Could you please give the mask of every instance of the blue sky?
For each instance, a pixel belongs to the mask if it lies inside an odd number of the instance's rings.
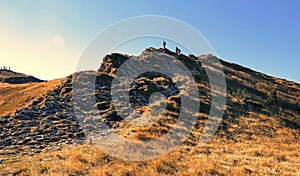
[[[169,0],[161,1],[156,0],[148,1],[142,0],[120,1],[81,1],[77,0],[69,1],[54,0],[50,1],[34,1],[0,0],[0,47],[0,65],[10,66],[14,70],[46,79],[50,79],[64,77],[76,70],[76,65],[81,53],[95,35],[106,27],[126,18],[143,15],[159,15],[172,17],[181,20],[194,27],[205,36],[215,50],[218,56],[224,60],[237,63],[261,72],[300,83],[300,58],[298,53],[300,49],[300,1],[293,0],[287,1],[272,0],[258,1],[241,1],[235,0],[221,1],[173,1]],[[129,55],[139,53],[140,48],[128,51]]]

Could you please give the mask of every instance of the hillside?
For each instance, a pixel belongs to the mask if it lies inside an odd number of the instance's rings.
[[[12,102],[23,101],[29,98],[23,95],[11,96],[21,89],[36,95],[36,99],[19,106],[1,104],[1,112],[11,112],[0,114],[0,123],[2,130],[0,137],[0,174],[29,175],[140,175],[267,175],[300,175],[299,143],[300,135],[300,84],[269,76],[238,65],[220,60],[226,76],[227,92],[227,100],[222,122],[213,138],[203,148],[197,145],[199,137],[204,128],[210,110],[212,94],[218,94],[211,91],[207,74],[200,61],[209,59],[216,56],[204,55],[198,58],[192,55],[178,55],[166,49],[160,49],[148,48],[140,55],[140,59],[144,60],[155,55],[164,58],[174,58],[183,63],[190,71],[196,82],[200,97],[200,108],[193,115],[197,120],[195,125],[187,139],[172,152],[164,156],[153,160],[136,162],[122,160],[103,153],[96,145],[92,139],[94,134],[103,122],[120,136],[133,141],[150,141],[171,131],[180,113],[182,93],[174,82],[162,74],[148,72],[135,78],[133,83],[120,82],[121,85],[129,84],[129,98],[131,106],[138,112],[155,119],[150,110],[152,106],[165,104],[166,108],[163,118],[146,127],[130,124],[121,118],[114,107],[111,95],[112,81],[119,67],[132,56],[116,53],[106,56],[97,72],[74,73],[66,78],[52,82],[20,85],[25,87],[15,87],[11,84],[3,84],[0,88],[0,94],[13,100]],[[74,94],[83,93],[73,89],[74,83],[82,87],[85,98],[74,107]],[[153,105],[149,99],[153,92],[162,92],[166,99],[157,102]],[[86,80],[95,77],[95,94],[91,95],[87,93],[90,86]],[[132,64],[127,74],[134,74],[137,70]],[[125,153],[127,145],[116,149]],[[95,104],[90,104],[89,99],[95,99]],[[37,93],[30,90],[48,90]],[[84,116],[93,117],[87,121]],[[123,107],[120,111],[126,111],[127,107]],[[91,106],[96,107],[96,110],[88,108]],[[192,87],[184,87],[189,91]],[[35,161],[28,164],[28,160]]]
[[[2,82],[4,83],[19,84],[33,82],[44,82],[44,81],[39,79],[32,76],[27,75],[20,73],[15,72],[10,70],[4,69],[0,69],[0,83]]]
[[[36,98],[40,97],[50,91],[59,84],[60,84],[61,80],[62,79],[58,79],[56,80],[52,80],[48,82],[40,82],[28,83],[18,84],[0,83],[0,93],[1,97],[0,102],[0,116],[4,116],[10,113],[12,113],[17,109],[25,108],[26,107],[30,105]]]

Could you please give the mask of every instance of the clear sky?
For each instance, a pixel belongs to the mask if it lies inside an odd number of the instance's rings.
[[[234,62],[261,72],[300,83],[300,59],[299,55],[300,49],[300,1],[294,0],[285,1],[281,0],[248,1],[232,0],[224,1],[218,0],[204,1],[196,0],[186,1],[156,0],[104,1],[55,0],[47,1],[29,0],[25,1],[9,0],[0,0],[0,66],[5,65],[16,71],[32,75],[44,79],[62,78],[75,71],[76,65],[81,53],[95,35],[106,27],[126,18],[143,15],[161,15],[176,18],[189,24],[201,32],[211,44],[220,58],[227,61]],[[128,50],[128,54],[140,53],[141,48]],[[160,44],[154,47],[161,47]]]

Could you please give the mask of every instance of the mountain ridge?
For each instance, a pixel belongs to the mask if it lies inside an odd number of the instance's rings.
[[[180,97],[173,82],[163,75],[146,73],[136,79],[130,88],[130,95],[131,104],[139,113],[147,112],[149,104],[149,96],[156,91],[162,91],[167,98],[166,101],[167,105],[164,117],[159,123],[155,123],[151,126],[143,128],[124,123],[114,108],[110,97],[111,83],[118,68],[131,57],[125,54],[113,53],[104,57],[102,64],[97,72],[84,72],[78,79],[84,90],[89,87],[84,80],[96,74],[96,90],[94,95],[98,112],[88,112],[85,106],[90,95],[86,95],[86,100],[82,100],[83,106],[79,106],[79,112],[96,114],[100,112],[101,119],[91,119],[91,123],[87,123],[83,126],[79,124],[80,118],[74,111],[72,102],[74,97],[73,83],[77,73],[72,74],[63,80],[45,94],[34,100],[29,106],[17,110],[13,113],[0,118],[0,124],[3,130],[0,136],[0,156],[14,156],[22,153],[34,155],[48,151],[49,147],[63,144],[76,143],[84,143],[90,136],[85,129],[97,129],[97,123],[101,120],[111,128],[120,129],[118,134],[133,140],[147,141],[160,136],[172,128],[174,121],[178,116],[180,104]],[[227,89],[227,102],[223,119],[216,134],[212,141],[218,140],[223,145],[234,143],[246,143],[255,142],[264,139],[271,142],[290,143],[296,146],[300,136],[300,107],[299,103],[300,91],[300,84],[272,77],[241,66],[220,60],[226,77]],[[208,78],[204,69],[201,64],[201,58],[216,57],[211,55],[205,55],[198,58],[192,55],[177,54],[166,49],[147,48],[140,56],[146,59],[146,54],[150,55],[155,51],[175,58],[182,62],[192,73],[196,81],[200,96],[200,107],[195,127],[179,150],[187,148],[191,151],[198,150],[210,154],[212,149],[207,148],[201,149],[196,148],[197,140],[206,122],[211,104],[211,91]],[[292,152],[288,161],[295,163],[290,168],[297,172],[297,156]],[[243,171],[258,174],[263,172],[248,168]],[[227,173],[224,169],[218,168],[218,173]],[[175,174],[177,170],[165,171],[170,174]],[[257,156],[265,156],[258,152]],[[276,172],[271,169],[270,174]],[[234,153],[239,151],[231,151]]]

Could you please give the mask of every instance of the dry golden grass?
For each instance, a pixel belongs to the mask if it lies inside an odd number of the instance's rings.
[[[70,149],[66,149],[62,151],[56,152],[43,153],[33,157],[25,157],[5,168],[5,170],[14,170],[12,174],[27,175],[96,175],[300,175],[299,147],[299,143],[292,144],[285,144],[277,139],[263,138],[258,137],[257,140],[234,143],[235,142],[215,138],[208,144],[201,148],[183,145],[173,152],[160,158],[148,161],[138,162],[123,161],[109,156],[101,152],[96,146],[88,144],[80,146],[76,146]]]
[[[57,80],[53,80],[46,82],[27,83],[23,84],[16,84],[0,83],[0,97],[1,95],[0,104],[0,116],[2,116],[6,115],[10,113],[14,113],[17,109],[23,108],[28,106],[34,99],[39,97],[46,93],[47,91],[51,90],[55,87],[60,84],[63,79],[55,79]]]
[[[19,158],[15,161],[6,162],[0,166],[1,174],[8,170],[14,171],[10,174],[21,175],[88,175],[94,176],[111,175],[171,175],[268,175],[300,175],[300,151],[299,136],[296,130],[278,127],[271,138],[261,134],[256,134],[255,131],[268,125],[261,126],[260,120],[265,120],[270,117],[263,115],[257,117],[253,116],[249,118],[241,117],[245,125],[245,132],[234,134],[240,127],[236,125],[232,125],[230,131],[236,140],[229,140],[224,137],[215,136],[208,144],[202,147],[198,147],[196,142],[190,137],[187,142],[178,147],[175,151],[159,158],[147,161],[133,162],[135,161],[126,161],[112,157],[102,152],[98,147],[91,143],[82,145],[72,146],[67,146],[61,151],[45,151],[35,156],[28,156]],[[200,132],[194,131],[194,136],[199,136]],[[274,120],[274,125],[277,125]]]

